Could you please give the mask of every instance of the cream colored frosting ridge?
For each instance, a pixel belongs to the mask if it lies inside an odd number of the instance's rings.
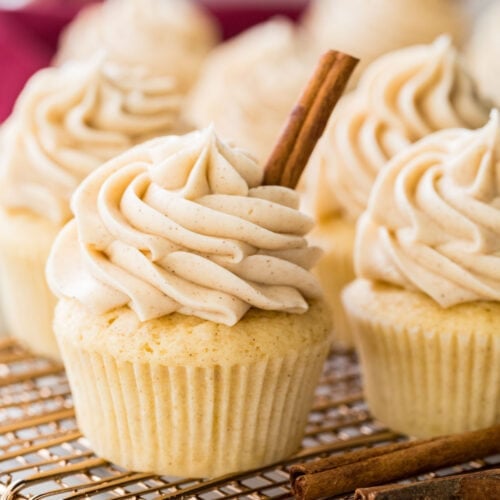
[[[478,130],[454,129],[438,132],[423,139],[395,157],[380,175],[374,187],[367,210],[359,220],[355,249],[355,264],[358,275],[363,278],[379,280],[426,293],[443,307],[476,300],[500,301],[500,136],[498,111],[494,111],[487,125]]]
[[[79,187],[71,201],[75,217],[63,230],[54,245],[47,269],[48,282],[56,295],[76,299],[98,314],[128,304],[143,321],[176,312],[230,325],[235,324],[250,307],[296,313],[306,312],[308,299],[321,296],[319,285],[308,270],[317,260],[319,249],[309,246],[304,236],[312,228],[312,220],[297,210],[299,202],[297,192],[280,186],[261,186],[262,170],[256,162],[239,150],[229,148],[216,137],[212,128],[182,136],[171,136],[150,141],[123,154],[91,174]]]
[[[319,218],[342,212],[350,218],[356,219],[366,207],[370,191],[377,175],[390,158],[410,144],[434,131],[454,127],[477,128],[487,121],[488,109],[477,97],[473,84],[462,68],[457,51],[452,46],[449,37],[440,37],[433,44],[413,46],[390,53],[378,59],[366,71],[357,89],[342,100],[331,120],[314,156],[314,168],[319,171],[318,180],[310,187],[314,192],[327,186],[337,203],[332,203],[332,196],[321,196],[315,207]]]
[[[186,130],[180,119],[181,98],[171,78],[151,76],[139,68],[122,68],[110,63],[101,54],[84,63],[70,63],[60,68],[51,68],[40,71],[31,79],[18,100],[13,114],[3,128],[0,164],[0,201],[5,207],[27,209],[59,224],[70,218],[69,199],[75,188],[86,175],[109,159],[136,144],[165,133]]]

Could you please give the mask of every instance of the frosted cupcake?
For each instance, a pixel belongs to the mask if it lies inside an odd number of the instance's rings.
[[[313,0],[304,17],[303,24],[312,39],[318,53],[334,48],[358,57],[361,61],[350,82],[351,87],[355,85],[366,67],[377,58],[386,53],[403,47],[421,43],[431,43],[439,34],[448,33],[458,45],[468,36],[471,22],[465,3],[455,0],[388,0]]]
[[[139,65],[147,67],[150,73],[158,75],[167,75],[175,78],[180,89],[184,92],[192,85],[196,78],[203,60],[219,39],[217,23],[199,4],[190,0],[108,0],[102,4],[92,5],[83,10],[69,26],[63,34],[56,60],[57,64],[74,59],[85,59],[100,49],[105,49],[112,61],[127,66],[135,66]]]
[[[177,476],[213,476],[268,464],[288,456],[299,448],[315,387],[329,346],[330,316],[320,298],[320,286],[308,270],[318,255],[318,248],[310,247],[305,238],[313,220],[298,211],[298,193],[280,186],[261,186],[262,168],[246,154],[221,142],[210,128],[201,132],[156,139],[130,150],[93,172],[78,188],[71,202],[75,217],[59,234],[48,261],[47,274],[52,289],[59,298],[54,325],[73,393],[79,426],[98,454],[127,468]]]
[[[192,91],[187,106],[187,115],[191,121],[201,127],[214,123],[219,134],[227,140],[232,141],[250,151],[261,161],[265,161],[270,153],[290,111],[299,96],[316,61],[316,57],[308,49],[307,41],[301,32],[290,22],[280,17],[256,26],[223,44],[213,51],[207,59],[199,79]]]
[[[343,298],[360,350],[367,401],[374,415],[395,430],[422,437],[466,431],[500,423],[500,211],[498,202],[500,190],[500,135],[497,111],[485,127],[476,131],[457,129],[439,132],[425,138],[395,157],[380,175],[373,189],[368,208],[361,218],[357,230],[355,261],[358,279],[345,289]]]
[[[366,207],[371,188],[378,174],[395,154],[431,132],[450,127],[475,128],[487,122],[488,108],[478,97],[471,81],[464,71],[456,51],[451,45],[449,38],[442,37],[429,45],[419,45],[395,51],[380,58],[367,69],[356,90],[342,99],[315,151],[305,178],[308,202],[318,221],[317,229],[311,237],[326,251],[316,270],[333,310],[335,341],[340,347],[353,347],[353,342],[340,301],[340,291],[354,276],[352,260],[355,222]]]
[[[493,1],[484,11],[480,16],[474,27],[473,33],[466,47],[466,60],[472,74],[476,80],[480,89],[483,93],[494,101],[498,107],[500,104],[500,89],[498,83],[498,76],[500,73],[500,34],[498,28],[500,21],[500,1]]]
[[[121,69],[98,57],[91,61],[40,71],[29,82],[17,101],[13,114],[2,128],[0,167],[0,278],[3,290],[2,299],[9,333],[22,340],[33,352],[57,358],[57,348],[51,325],[55,300],[46,285],[44,274],[45,262],[54,237],[70,216],[69,199],[75,188],[86,175],[107,160],[137,143],[171,131],[186,130],[179,117],[181,100],[171,78],[147,76],[143,69]]]

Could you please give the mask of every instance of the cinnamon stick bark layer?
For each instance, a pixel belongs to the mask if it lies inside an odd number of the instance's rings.
[[[316,144],[323,132],[334,108],[345,88],[349,78],[359,60],[345,53],[330,51],[323,55],[316,70],[290,115],[288,121],[275,146],[266,165],[263,184],[268,185],[280,185],[295,188],[302,173]]]
[[[473,473],[461,474],[438,479],[432,479],[405,485],[397,484],[386,485],[377,487],[357,489],[355,493],[355,500],[427,500],[432,498],[442,500],[450,500],[454,499],[471,500],[500,498],[500,468],[496,468]]]
[[[297,499],[314,499],[347,493],[356,489],[390,482],[490,455],[500,453],[500,425],[482,430],[427,440],[421,440],[405,443],[409,446],[392,445],[350,453],[343,456],[320,460],[314,465],[299,465],[291,467],[292,488]]]

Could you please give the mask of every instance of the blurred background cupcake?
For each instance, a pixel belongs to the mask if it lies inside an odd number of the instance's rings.
[[[500,72],[500,32],[498,28],[500,21],[500,2],[496,0],[488,5],[484,11],[481,11],[466,49],[467,62],[472,74],[477,81],[480,89],[484,94],[493,100],[496,106],[500,106],[500,87],[498,83]]]
[[[62,34],[55,59],[56,65],[68,60],[87,58],[98,50],[105,50],[110,60],[122,65],[145,66],[151,74],[174,77],[180,90],[187,91],[193,84],[197,76],[202,62],[207,54],[219,40],[219,31],[216,20],[198,3],[192,0],[108,0],[103,3],[93,4],[85,8]]]
[[[69,201],[73,191],[88,173],[119,153],[154,136],[185,131],[187,127],[180,117],[182,97],[176,87],[175,81],[166,76],[150,76],[145,68],[119,67],[98,53],[87,62],[70,62],[60,67],[41,70],[31,78],[17,101],[14,111],[1,129],[0,182],[0,274],[3,308],[8,331],[36,353],[57,358],[58,352],[52,330],[52,317],[55,300],[46,284],[44,274],[45,261],[55,235],[71,215]]]
[[[244,147],[262,162],[266,160],[292,107],[298,98],[316,62],[316,55],[311,49],[308,38],[291,22],[283,18],[276,18],[252,28],[219,46],[207,58],[198,81],[195,85],[188,101],[187,117],[200,128],[213,123],[221,136]]]
[[[456,45],[460,45],[467,37],[472,23],[466,0],[348,0],[313,0],[305,15],[304,24],[315,44],[317,53],[333,48],[352,54],[361,60],[350,82],[350,87],[354,86],[365,69],[372,61],[383,54],[399,48],[420,43],[431,43],[439,34],[447,33]]]

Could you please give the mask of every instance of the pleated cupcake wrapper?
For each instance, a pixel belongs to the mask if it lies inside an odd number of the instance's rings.
[[[417,330],[407,330],[361,318],[351,311],[350,315],[361,357],[366,398],[373,415],[394,430],[419,437],[426,437],[483,428],[500,423],[500,335],[471,332],[424,332]]]
[[[49,289],[45,277],[45,267],[49,249],[38,248],[34,242],[32,247],[19,250],[13,245],[3,245],[0,249],[0,257],[2,261],[0,272],[2,308],[8,333],[16,338],[33,352],[37,354],[59,360],[60,356],[52,325],[53,316],[56,299]]]
[[[328,348],[328,341],[312,346],[300,353],[291,353],[283,358],[269,359],[243,366],[180,367],[117,360],[113,357],[79,349],[62,337],[60,343],[72,388],[79,426],[99,455],[128,469],[185,477],[208,477],[261,466],[280,460],[294,453],[300,446],[314,392]]]
[[[352,349],[354,346],[354,339],[351,329],[341,298],[341,291],[346,285],[355,279],[353,267],[353,258],[352,253],[345,248],[345,244],[328,249],[318,263],[316,267],[315,272],[319,279],[324,289],[326,299],[332,311],[333,317],[333,346],[344,349]]]

